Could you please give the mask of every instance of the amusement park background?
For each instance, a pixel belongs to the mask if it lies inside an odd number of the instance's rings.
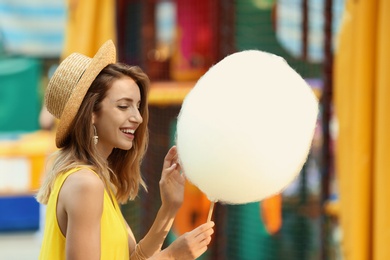
[[[119,61],[141,66],[151,78],[150,109],[150,145],[142,166],[143,175],[149,188],[149,193],[142,193],[137,199],[122,206],[123,213],[138,240],[146,234],[160,205],[158,185],[163,157],[174,141],[176,119],[183,99],[204,73],[214,64],[233,52],[251,49],[263,50],[282,56],[310,85],[320,101],[320,113],[310,154],[298,178],[281,193],[263,201],[241,205],[225,205],[217,203],[214,210],[215,234],[208,250],[200,259],[297,260],[359,260],[390,260],[390,204],[386,201],[390,194],[390,136],[390,72],[390,0],[101,0],[0,0],[0,259],[37,259],[42,236],[44,208],[33,198],[43,177],[46,157],[55,150],[53,127],[42,105],[44,92],[48,80],[63,57],[72,52],[78,52],[92,56],[100,45],[108,39],[113,39],[117,47]],[[207,216],[210,201],[194,186],[186,182],[185,201],[178,214],[165,246],[172,242],[177,236],[204,222]]]

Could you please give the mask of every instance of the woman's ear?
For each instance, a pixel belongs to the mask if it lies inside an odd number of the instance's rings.
[[[94,112],[92,114],[92,124],[95,124],[95,118],[96,116]]]

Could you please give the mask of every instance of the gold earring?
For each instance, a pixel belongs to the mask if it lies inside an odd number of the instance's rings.
[[[93,141],[95,145],[98,143],[98,137],[96,127],[93,125],[94,132]]]

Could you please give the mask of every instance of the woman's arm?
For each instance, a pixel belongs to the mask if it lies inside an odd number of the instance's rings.
[[[208,246],[211,241],[211,236],[214,232],[213,230],[214,222],[208,222],[201,225],[190,232],[184,234],[178,238],[169,246],[165,249],[159,253],[148,259],[156,260],[165,259],[163,260],[171,259],[192,260],[197,258],[203,254],[207,250]]]
[[[130,258],[132,260],[142,260],[146,259],[153,260],[166,260],[173,259],[190,260],[195,259],[202,255],[207,250],[208,246],[211,241],[211,237],[214,232],[213,227],[215,223],[211,221],[199,226],[190,232],[184,234],[178,238],[170,245],[165,249],[157,253],[150,257],[144,255],[143,251],[134,251],[136,243],[133,234],[129,228],[129,248],[132,248],[133,253]],[[141,250],[138,247],[137,250]]]
[[[160,183],[159,182],[162,204],[157,214],[154,222],[148,233],[146,235],[137,245],[132,247],[129,244],[129,250],[134,259],[135,254],[141,254],[148,258],[159,252],[168,233],[172,226],[175,216],[183,201],[184,195],[184,188],[185,178],[181,175],[180,170],[181,170],[180,166],[177,162],[178,158],[176,146],[175,146],[170,149],[165,157],[163,167]]]
[[[58,200],[57,215],[60,227],[63,233],[66,237],[66,258],[74,260],[81,259],[100,259],[100,245],[101,241],[100,234],[100,222],[103,210],[103,206],[104,186],[101,180],[93,173],[86,169],[83,169],[70,175],[65,181],[61,189]]]
[[[153,259],[155,260],[162,259],[166,260],[171,259],[180,259],[184,260],[197,258],[205,252],[210,242],[213,231],[214,222],[208,222],[196,228],[190,232],[184,234],[178,238],[169,246],[165,249],[161,251],[162,245],[168,233],[171,228],[176,214],[183,202],[184,196],[184,188],[185,180],[184,176],[180,173],[181,169],[178,163],[178,156],[176,147],[172,147],[168,152],[164,161],[162,174],[160,182],[160,189],[162,204],[158,212],[155,220],[151,228],[145,237],[137,244],[130,229],[129,230],[129,241],[130,259],[134,259],[138,260],[145,259]]]

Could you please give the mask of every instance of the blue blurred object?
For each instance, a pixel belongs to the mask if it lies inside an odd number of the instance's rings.
[[[34,231],[39,229],[39,204],[36,200],[32,195],[23,195],[19,196],[8,196],[0,197],[0,232],[23,231]]]
[[[303,28],[303,11],[302,4],[303,0],[277,0],[276,25],[276,35],[279,42],[287,52],[296,58],[301,58],[303,54],[303,44],[302,40]],[[308,31],[307,40],[308,50],[307,48],[308,61],[313,62],[323,62],[324,58],[324,29],[325,17],[324,15],[325,1],[319,0],[307,0],[308,8]],[[344,10],[344,4],[345,0],[334,0],[332,7],[333,16],[332,27],[332,32],[333,36],[337,36],[341,22],[342,14]],[[332,44],[335,46],[335,39]]]
[[[0,34],[2,34],[2,44],[5,53],[9,55],[17,55],[30,56],[42,58],[47,57],[57,58],[61,53],[63,45],[66,19],[66,8],[65,1],[61,0],[36,0],[32,1],[20,0],[2,0],[0,3]]]
[[[14,131],[10,132],[8,132],[0,133],[0,142],[3,141],[15,141],[20,139],[22,133]]]

